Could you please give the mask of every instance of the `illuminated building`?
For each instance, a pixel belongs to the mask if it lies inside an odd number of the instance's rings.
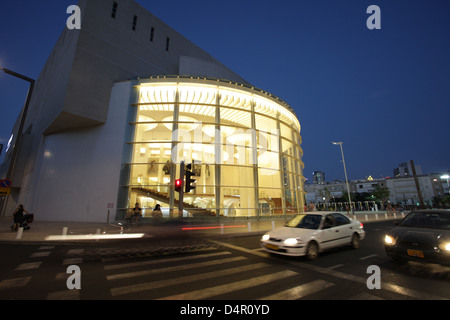
[[[129,160],[123,163],[119,208],[125,208],[136,202],[140,203],[145,207],[152,207],[159,201],[164,201],[173,208],[178,196],[174,191],[173,181],[179,177],[179,163],[192,164],[196,180],[196,189],[192,192],[184,194],[184,202],[191,205],[188,209],[189,215],[254,216],[294,213],[304,206],[303,199],[300,124],[291,107],[277,97],[248,85],[225,80],[186,76],[159,76],[130,82],[131,91],[136,91],[129,106],[128,142]]]
[[[257,89],[203,50],[193,44],[132,0],[79,0],[82,17],[81,30],[64,29],[36,83],[24,127],[22,143],[13,176],[13,186],[5,211],[8,215],[20,202],[40,220],[101,221],[119,219],[138,201],[147,217],[155,204],[160,203],[164,209],[176,207],[178,195],[174,190],[174,182],[178,177],[181,159],[194,165],[196,189],[184,196],[186,215],[221,216],[256,216],[293,213],[303,210],[303,165],[299,122],[291,107],[270,93]],[[6,154],[4,167],[8,165],[10,151]],[[161,75],[190,75],[188,76],[154,76]],[[17,136],[17,126],[12,132]],[[181,138],[187,143],[179,144]]]

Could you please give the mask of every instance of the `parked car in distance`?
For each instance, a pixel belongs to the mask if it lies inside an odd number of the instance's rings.
[[[360,240],[364,240],[365,234],[363,224],[356,220],[351,219],[341,213],[325,211],[326,212],[314,211],[297,215],[287,222],[285,226],[274,230],[264,234],[261,240],[261,247],[268,252],[282,255],[295,256],[305,256],[311,260],[316,259],[319,253],[325,250],[340,246],[350,246],[356,249],[360,247]]]
[[[436,263],[446,265],[450,265],[450,210],[430,210],[419,210],[410,212],[406,217],[385,235],[384,242],[386,253],[396,261],[405,261],[409,260]]]

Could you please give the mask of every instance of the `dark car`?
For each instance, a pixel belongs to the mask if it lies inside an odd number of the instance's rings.
[[[419,210],[410,212],[400,223],[386,234],[384,240],[386,253],[397,261],[411,260],[435,263],[446,265],[450,265],[450,210]]]

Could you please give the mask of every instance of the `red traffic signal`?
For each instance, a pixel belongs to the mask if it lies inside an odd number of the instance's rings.
[[[182,191],[183,182],[182,179],[178,179],[176,180],[175,181],[175,191],[179,192]]]

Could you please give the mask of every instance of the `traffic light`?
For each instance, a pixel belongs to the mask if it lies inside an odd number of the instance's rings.
[[[185,174],[186,176],[185,193],[187,193],[196,188],[196,187],[192,185],[196,180],[191,178],[194,174],[191,170],[191,164],[189,164],[186,166],[186,170]]]
[[[175,191],[180,192],[182,191],[183,180],[182,179],[178,179],[176,180],[175,181]]]

